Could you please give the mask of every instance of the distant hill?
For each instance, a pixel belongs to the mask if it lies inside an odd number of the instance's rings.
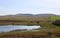
[[[5,15],[8,16],[57,16],[54,14],[35,14],[37,15],[29,14],[18,14],[14,15]]]
[[[54,14],[37,14],[39,15],[35,15],[38,16],[57,16]]]
[[[14,16],[34,16],[31,14],[17,14]]]
[[[16,16],[54,16],[56,14],[38,14],[34,15],[30,14],[16,14]]]

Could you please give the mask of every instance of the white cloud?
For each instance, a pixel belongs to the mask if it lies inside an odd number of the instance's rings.
[[[27,14],[25,13],[32,14],[41,14],[45,13],[54,14],[58,14],[59,16],[60,12],[59,14],[60,10],[53,10],[41,9],[12,9],[8,8],[10,9],[4,8],[0,8],[0,15],[14,14],[22,13]]]
[[[60,2],[60,0],[46,0],[44,1],[55,2]]]
[[[37,14],[48,13],[48,10],[43,10],[37,9],[39,10],[33,9],[20,9],[15,12],[22,13],[27,13],[31,14],[29,13],[33,14]]]
[[[60,0],[34,0],[30,1],[31,3],[31,4],[39,6],[43,6],[49,8],[60,8]]]
[[[11,8],[8,9],[4,8],[0,8],[0,15],[12,14],[23,13],[33,14],[37,14],[46,13],[49,11],[47,10],[43,10],[37,9],[39,10],[35,9],[9,9]]]

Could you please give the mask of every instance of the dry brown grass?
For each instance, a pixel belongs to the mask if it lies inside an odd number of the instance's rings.
[[[46,23],[46,25],[50,23],[50,16],[45,16],[39,17],[35,17],[27,16],[29,17],[22,16],[18,17],[20,16],[10,17],[12,16],[7,17],[9,16],[4,16],[0,17],[0,24],[13,24],[11,25],[18,24],[38,24],[42,25],[40,24],[45,25]],[[39,23],[36,22],[40,21],[39,22]]]

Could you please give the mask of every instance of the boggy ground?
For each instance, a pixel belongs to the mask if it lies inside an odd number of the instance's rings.
[[[24,34],[8,34],[10,35],[7,34],[5,35],[0,36],[0,38],[48,38],[52,37],[50,38],[55,37],[60,37],[60,35],[53,36],[49,35],[39,35],[27,34],[22,35]]]
[[[26,32],[14,31],[16,32],[12,32],[0,33],[0,38],[36,38],[45,37],[49,36],[47,34],[47,32]]]
[[[11,34],[13,35],[10,34],[8,35],[4,35],[0,37],[1,38],[49,38],[49,36],[47,35],[37,35],[27,34],[23,35],[19,34]]]
[[[40,31],[42,32],[12,32],[0,33],[0,38],[58,38],[59,37],[60,38],[60,32],[52,32],[54,33],[50,32],[44,32]]]

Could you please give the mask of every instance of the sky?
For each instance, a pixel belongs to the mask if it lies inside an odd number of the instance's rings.
[[[55,14],[60,15],[60,0],[0,0],[0,15],[3,15],[14,14],[12,15],[20,13],[20,14],[24,13],[22,14],[42,14],[46,13],[51,14]]]

